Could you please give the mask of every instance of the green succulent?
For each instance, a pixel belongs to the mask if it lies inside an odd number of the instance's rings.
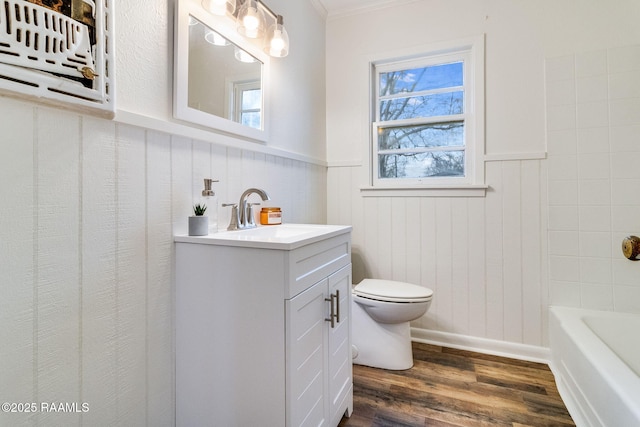
[[[195,204],[193,208],[195,216],[203,216],[207,208],[206,205]]]

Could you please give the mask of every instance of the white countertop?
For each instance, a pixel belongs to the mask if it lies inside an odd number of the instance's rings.
[[[351,232],[352,226],[309,224],[279,224],[281,225],[260,226],[252,229],[228,231],[223,231],[205,236],[175,235],[174,242],[229,246],[258,248],[265,249],[290,250],[312,243],[339,235]]]

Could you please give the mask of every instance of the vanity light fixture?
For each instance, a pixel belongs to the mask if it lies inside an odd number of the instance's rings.
[[[236,7],[236,0],[202,0],[202,5],[204,9],[213,14],[222,16],[228,13],[232,15],[235,13]]]
[[[213,14],[220,15],[228,15],[236,20],[237,29],[238,33],[252,39],[256,39],[264,37],[263,44],[264,51],[273,57],[284,57],[288,55],[289,49],[289,37],[287,32],[283,25],[283,16],[275,13],[265,4],[260,0],[202,0],[202,5],[204,9]],[[269,15],[275,23],[265,30],[266,23],[266,19],[265,15]]]

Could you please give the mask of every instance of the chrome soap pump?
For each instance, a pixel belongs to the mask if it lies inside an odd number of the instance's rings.
[[[202,203],[207,206],[208,220],[209,234],[217,233],[218,229],[218,204],[217,197],[215,193],[212,189],[212,182],[220,182],[217,180],[213,180],[205,177],[204,182],[204,188],[202,191]]]

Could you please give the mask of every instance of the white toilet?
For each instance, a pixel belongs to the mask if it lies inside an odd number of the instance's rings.
[[[365,279],[358,284],[352,287],[352,325],[353,363],[391,370],[403,370],[411,368],[413,364],[410,331],[410,322],[422,316],[428,309],[431,303],[433,290],[408,283],[394,281],[373,279]]]

